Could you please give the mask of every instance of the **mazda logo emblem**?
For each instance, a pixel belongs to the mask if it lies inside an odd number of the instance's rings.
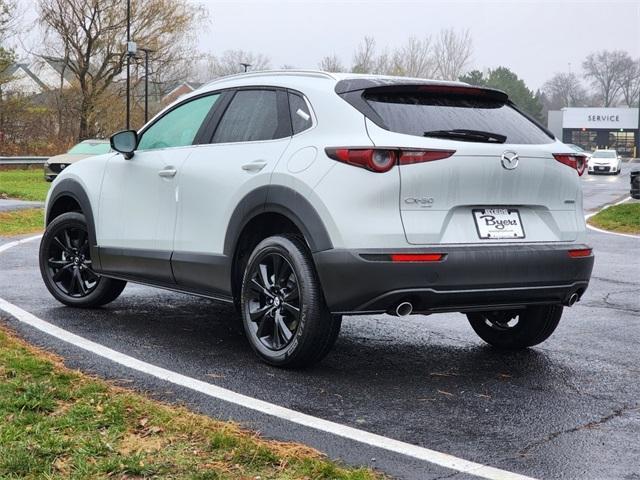
[[[517,168],[519,162],[519,158],[517,153],[513,151],[505,151],[501,157],[501,163],[503,168],[507,170],[512,170]]]

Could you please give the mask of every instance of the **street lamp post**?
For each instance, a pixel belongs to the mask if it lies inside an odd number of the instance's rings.
[[[146,124],[148,120],[148,88],[149,66],[149,55],[154,51],[147,48],[140,48],[145,54],[145,72],[144,95],[145,96],[144,103],[144,120]]]
[[[130,69],[131,57],[135,56],[137,48],[135,42],[131,41],[130,35],[131,13],[131,0],[127,0],[127,46],[126,75],[126,130],[130,129]]]
[[[240,65],[244,67],[244,72],[247,72],[249,67],[253,66],[252,65],[248,63],[242,63],[241,61]]]

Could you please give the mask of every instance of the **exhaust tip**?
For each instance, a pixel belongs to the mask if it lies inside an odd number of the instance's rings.
[[[579,299],[579,295],[578,293],[574,293],[572,294],[571,294],[567,302],[568,307],[569,306],[573,306]]]
[[[413,310],[413,305],[409,302],[403,302],[399,304],[398,305],[395,310],[395,314],[400,317],[403,317],[411,314]]]

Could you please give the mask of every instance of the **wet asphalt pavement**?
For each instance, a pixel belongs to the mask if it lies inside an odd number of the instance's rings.
[[[37,268],[37,241],[21,245],[0,254],[0,297],[64,329],[157,366],[318,417],[510,471],[541,478],[594,479],[607,478],[640,479],[640,240],[592,232],[588,236],[597,256],[590,288],[578,305],[567,309],[555,334],[539,347],[516,353],[500,353],[482,344],[461,314],[405,317],[345,317],[342,333],[332,353],[315,368],[299,372],[283,371],[258,363],[243,337],[233,309],[202,299],[129,284],[119,299],[103,309],[88,311],[70,309],[57,304],[46,291]],[[69,366],[97,374],[165,400],[183,403],[200,412],[237,421],[270,437],[305,442],[346,463],[370,465],[400,479],[469,478],[463,474],[286,422],[219,401],[127,369],[59,341],[5,316],[4,322],[28,340],[63,355]],[[601,203],[617,200],[628,190],[628,164],[620,177],[584,177],[585,209],[595,209]]]

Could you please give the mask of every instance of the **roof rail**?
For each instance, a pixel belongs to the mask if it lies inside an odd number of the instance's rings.
[[[330,73],[318,70],[301,70],[287,69],[285,70],[266,70],[246,72],[219,77],[205,83],[203,86],[208,86],[219,82],[246,77],[246,78],[277,75],[278,76],[303,76],[321,78],[336,80],[336,77]]]

